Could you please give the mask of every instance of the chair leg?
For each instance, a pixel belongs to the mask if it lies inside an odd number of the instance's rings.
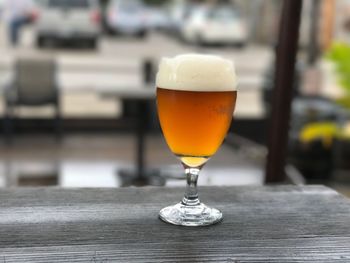
[[[55,132],[56,140],[59,144],[62,140],[63,129],[62,126],[62,121],[60,109],[58,105],[56,105],[55,121]]]
[[[13,107],[9,105],[7,105],[3,121],[4,136],[6,145],[12,145],[13,141],[13,136],[14,130],[13,125],[14,127]]]

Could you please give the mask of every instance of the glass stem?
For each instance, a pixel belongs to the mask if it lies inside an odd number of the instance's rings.
[[[198,196],[197,183],[198,178],[200,171],[202,167],[188,167],[187,165],[183,164],[184,165],[187,182],[186,192],[182,201],[182,204],[189,206],[195,206],[200,204],[200,201]]]

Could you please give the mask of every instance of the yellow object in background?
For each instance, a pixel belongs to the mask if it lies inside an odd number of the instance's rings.
[[[346,123],[342,129],[341,133],[341,137],[345,139],[350,139],[350,122]]]
[[[334,123],[330,122],[319,122],[315,123],[311,123],[305,126],[304,126],[299,135],[299,139],[304,143],[309,143],[318,139],[322,140],[324,147],[328,148],[332,146],[333,140],[333,139],[339,137],[340,133],[338,126]]]

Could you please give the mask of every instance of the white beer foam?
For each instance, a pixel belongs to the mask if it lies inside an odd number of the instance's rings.
[[[156,83],[157,87],[175,90],[198,91],[232,91],[236,90],[237,82],[237,77],[235,71],[235,67],[233,62],[218,56],[211,55],[189,54],[181,55],[172,58],[162,58],[156,78]]]

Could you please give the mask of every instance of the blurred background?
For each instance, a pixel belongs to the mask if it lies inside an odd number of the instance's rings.
[[[199,180],[200,185],[221,185],[264,184],[268,132],[274,82],[275,58],[282,1],[276,0],[216,0],[98,0],[0,0],[0,114],[2,122],[2,139],[0,143],[0,187],[23,186],[94,187],[114,187],[151,185],[184,186],[184,178],[181,164],[171,153],[162,137],[157,118],[154,91],[154,77],[160,57],[193,52],[215,54],[234,60],[239,78],[239,92],[234,121],[224,144],[203,170]],[[284,183],[306,184],[313,183],[326,184],[350,197],[350,0],[310,0],[304,2],[293,94],[292,112],[289,131],[288,154]]]

